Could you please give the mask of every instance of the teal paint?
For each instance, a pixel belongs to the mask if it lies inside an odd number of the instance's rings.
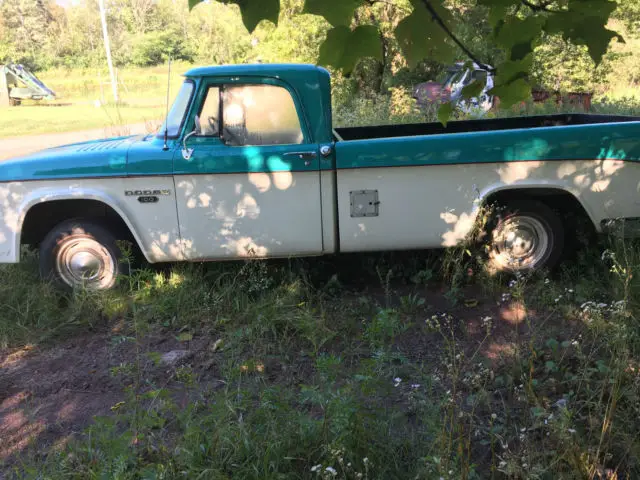
[[[181,148],[179,140],[170,140],[167,142],[168,150],[163,150],[164,140],[160,138],[150,135],[132,144],[127,152],[128,160],[127,175],[132,176],[159,175],[172,175],[173,171],[173,159],[175,152]]]
[[[127,152],[130,146],[141,137],[121,137],[105,140],[85,142],[48,149],[26,156],[0,162],[0,182],[67,179],[93,177],[99,177],[122,176],[127,174]]]
[[[192,156],[188,161],[182,157],[181,151],[176,150],[174,157],[175,174],[179,175],[192,174],[217,174],[273,172],[310,172],[319,170],[319,162],[318,157],[307,161],[294,157],[289,157],[285,154],[316,149],[316,145],[292,145],[233,147],[229,147],[217,141],[216,143],[189,145],[194,148]]]
[[[491,131],[375,139],[340,142],[336,143],[337,169],[443,165],[473,163],[496,163],[524,161],[613,159],[640,161],[640,122],[618,123],[547,127],[527,129]]]
[[[640,122],[545,127],[529,129],[488,131],[348,141],[337,143],[331,155],[307,161],[285,155],[298,151],[316,151],[322,145],[333,145],[331,118],[330,78],[326,70],[310,65],[236,65],[230,66],[195,68],[184,74],[196,83],[195,93],[179,138],[169,141],[168,149],[164,151],[162,139],[156,136],[119,137],[113,139],[78,143],[46,150],[24,157],[0,163],[0,182],[39,180],[60,180],[70,178],[188,174],[218,174],[233,173],[330,170],[336,169],[442,165],[473,163],[496,163],[520,161],[612,159],[640,161]],[[283,86],[291,92],[302,123],[305,142],[300,145],[233,147],[224,145],[218,138],[190,138],[188,147],[194,148],[194,156],[188,161],[181,156],[182,136],[192,129],[196,106],[202,102],[207,86],[213,83],[241,84],[246,83],[271,84]]]

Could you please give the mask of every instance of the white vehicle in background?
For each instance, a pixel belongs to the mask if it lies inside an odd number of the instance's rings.
[[[464,113],[483,115],[494,106],[494,97],[489,94],[494,85],[494,76],[492,72],[474,63],[470,65],[464,62],[458,62],[449,68],[441,82],[427,82],[419,84],[415,87],[413,95],[419,105],[424,106],[431,104],[438,104],[451,101]],[[484,88],[478,96],[467,99],[462,98],[463,89],[475,81],[480,81],[484,83]]]

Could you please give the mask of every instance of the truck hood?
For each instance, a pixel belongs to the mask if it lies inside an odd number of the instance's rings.
[[[50,148],[28,155],[0,162],[0,182],[25,181],[89,177],[113,176],[126,175],[127,171],[127,153],[132,144],[143,139],[144,135],[138,135],[83,142]]]

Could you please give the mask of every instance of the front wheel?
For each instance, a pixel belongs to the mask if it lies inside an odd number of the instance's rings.
[[[491,227],[488,245],[489,263],[490,268],[495,271],[531,271],[554,267],[559,260],[562,253],[564,238],[564,232],[561,220],[555,212],[542,203],[534,201],[510,203],[495,214]]]
[[[40,246],[40,274],[45,279],[50,279],[56,284],[65,289],[106,290],[114,287],[118,275],[128,273],[128,265],[122,262],[120,250],[117,245],[116,237],[105,227],[97,223],[85,220],[69,220],[58,225],[45,237]]]

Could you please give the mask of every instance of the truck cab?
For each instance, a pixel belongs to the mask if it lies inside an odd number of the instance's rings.
[[[322,171],[330,171],[333,166],[333,140],[331,130],[330,89],[329,75],[326,70],[311,66],[270,65],[266,66],[247,65],[228,67],[200,68],[189,71],[166,124],[158,131],[158,141],[167,133],[180,145],[174,150],[173,169],[178,215],[185,260],[215,259],[251,255],[262,256],[317,255],[334,251],[334,229],[330,219],[325,237],[323,233],[323,208],[321,190]],[[332,205],[326,205],[327,212],[333,212]]]

